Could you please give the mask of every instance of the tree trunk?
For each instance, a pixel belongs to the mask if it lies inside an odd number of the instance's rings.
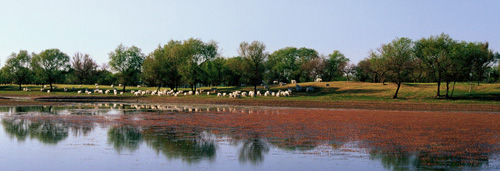
[[[436,83],[438,84],[437,89],[437,93],[436,97],[440,97],[440,88],[441,82],[439,81]]]
[[[254,85],[254,93],[258,92],[256,90],[257,85]]]
[[[22,87],[20,82],[19,85],[19,90],[22,90]]]
[[[49,82],[50,86],[50,90],[53,91],[52,82]]]
[[[125,92],[125,90],[126,84],[123,84],[123,90],[121,91]]]
[[[452,87],[452,91],[450,97],[452,98],[453,97],[454,89],[456,82],[455,80],[454,83]]]
[[[449,83],[451,82],[447,81],[446,82],[446,93],[445,98],[448,99],[449,97]]]
[[[397,85],[397,89],[393,97],[393,99],[397,99],[398,97],[397,96],[400,88],[401,82],[398,82]]]
[[[159,85],[157,91],[158,93],[160,91],[161,85]]]

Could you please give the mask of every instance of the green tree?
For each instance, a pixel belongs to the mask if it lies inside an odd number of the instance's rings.
[[[443,80],[443,75],[446,69],[449,64],[449,59],[451,55],[453,46],[456,42],[447,35],[446,34],[442,34],[438,36],[432,36],[429,38],[423,38],[415,43],[415,54],[417,58],[421,59],[426,66],[427,70],[428,70],[432,73],[431,77],[437,82],[437,92],[436,97],[441,97],[440,90],[441,83]]]
[[[385,79],[387,75],[388,70],[386,66],[386,59],[382,54],[383,49],[379,48],[378,51],[379,52],[372,51],[370,54],[369,61],[370,59],[370,70],[376,73],[376,76],[379,78],[374,78],[376,83],[376,81],[381,82],[384,86],[385,84]]]
[[[477,84],[479,85],[481,80],[482,80],[486,70],[487,70],[495,60],[493,51],[490,48],[489,50],[489,46],[488,42],[484,42],[486,43],[473,43],[474,48],[475,52],[473,56],[472,65],[472,72],[474,76],[475,76],[477,80]]]
[[[250,44],[246,42],[243,42],[240,44],[239,53],[245,60],[247,65],[248,65],[248,71],[246,72],[248,75],[249,80],[249,84],[254,86],[254,90],[256,93],[257,89],[257,85],[261,84],[263,79],[263,75],[265,71],[265,68],[264,63],[266,60],[268,56],[268,54],[265,50],[265,46],[262,42],[256,41],[254,41]]]
[[[7,77],[12,79],[13,81],[19,85],[19,90],[22,90],[22,84],[28,83],[30,81],[31,69],[30,71],[31,63],[31,56],[27,51],[23,50],[21,50],[18,54],[14,53],[13,52],[9,58],[8,58],[6,63],[5,66],[4,65]]]
[[[144,60],[144,55],[141,51],[141,49],[134,46],[130,47],[126,47],[121,44],[114,51],[109,53],[109,57],[110,59],[109,64],[111,67],[111,69],[118,72],[120,80],[123,84],[123,91],[125,91],[126,85],[131,85],[139,83],[139,76],[141,72],[141,68]]]
[[[53,89],[52,84],[66,72],[69,68],[69,56],[62,52],[58,49],[48,49],[43,51],[39,54],[34,55],[32,59],[32,66],[34,71],[37,75],[41,82],[44,83],[48,82],[52,91]]]
[[[394,96],[393,94],[393,99],[398,98],[398,93],[400,89],[402,83],[406,80],[410,79],[410,73],[412,72],[414,55],[413,50],[413,43],[411,39],[402,37],[404,38],[397,38],[390,43],[382,46],[382,54],[386,60],[386,66],[388,70],[388,75],[391,80],[396,83],[397,87]]]
[[[228,85],[239,86],[240,86],[242,82],[246,82],[248,81],[246,73],[248,65],[245,64],[245,59],[241,57],[233,57],[227,59],[224,65],[227,69],[225,73],[226,79],[228,83]]]
[[[343,71],[349,61],[349,59],[344,56],[345,55],[340,52],[341,51],[335,50],[332,52],[333,53],[328,55],[329,58],[328,59],[326,62],[326,68],[324,80],[332,81],[339,80],[339,78],[343,76]]]
[[[191,38],[183,42],[182,60],[186,62],[182,66],[180,70],[184,80],[190,86],[193,91],[196,91],[197,85],[202,79],[200,76],[203,75],[203,70],[201,69],[201,65],[208,61],[213,60],[217,55],[217,50],[218,48],[216,42],[211,42],[205,43],[198,39]]]

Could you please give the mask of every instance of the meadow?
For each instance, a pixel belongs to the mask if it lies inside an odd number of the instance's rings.
[[[463,103],[496,104],[500,104],[500,83],[482,83],[479,85],[476,83],[456,83],[453,91],[453,95],[451,99],[435,98],[437,86],[436,83],[406,83],[402,86],[397,99],[391,99],[396,87],[394,83],[386,83],[386,85],[379,83],[353,82],[347,81],[337,81],[335,82],[315,82],[297,83],[302,87],[313,87],[315,91],[307,92],[303,90],[296,91],[296,84],[289,84],[281,86],[277,84],[268,86],[270,91],[287,90],[292,88],[292,94],[288,97],[243,97],[242,100],[250,99],[257,100],[272,100],[333,102],[346,101],[359,101],[364,102],[371,101],[394,102],[437,103],[455,103],[459,104]],[[51,96],[72,96],[81,97],[90,96],[94,97],[99,96],[114,96],[112,92],[107,95],[94,93],[90,95],[82,94],[77,94],[77,90],[96,89],[96,85],[83,85],[55,84],[56,89],[49,93],[40,91],[41,85],[24,85],[21,87],[31,89],[31,91],[19,91],[18,85],[0,85],[0,96],[7,96],[28,97],[33,98]],[[201,87],[199,89],[208,91],[217,88],[217,92],[252,91],[254,87],[248,86],[241,87]],[[217,97],[215,93],[208,95],[203,93],[198,96],[182,96],[174,97],[170,96],[154,97],[155,98],[167,98],[190,99],[194,98],[201,99],[220,99],[228,97]],[[130,90],[156,90],[157,87],[139,87],[126,86],[126,92],[122,95],[116,95],[124,97],[134,97]],[[100,90],[112,90],[113,88],[109,85],[98,85]],[[441,85],[441,94],[445,94],[446,86]],[[257,88],[262,92],[266,91],[261,85]],[[177,90],[189,91],[191,88],[180,88]],[[123,87],[115,87],[120,93]],[[140,96],[146,99],[152,95],[150,95]],[[170,88],[161,88],[161,90],[170,90]],[[64,92],[64,86],[69,90]],[[452,88],[450,85],[450,95]]]

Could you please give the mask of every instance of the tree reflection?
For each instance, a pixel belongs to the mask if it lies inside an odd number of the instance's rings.
[[[12,138],[14,137],[20,141],[24,141],[28,137],[39,140],[41,142],[47,144],[56,144],[61,141],[65,139],[68,135],[69,130],[68,129],[68,125],[63,123],[56,123],[44,121],[34,121],[19,119],[2,119],[2,124],[4,128],[6,133]]]
[[[194,163],[198,162],[202,160],[208,160],[212,161],[215,159],[216,149],[215,143],[203,136],[203,134],[194,132],[188,133],[178,132],[173,128],[169,128],[160,130],[156,128],[151,128],[145,131],[144,139],[148,145],[169,159],[179,158],[188,163]]]
[[[429,155],[425,153],[421,153],[387,152],[382,151],[378,150],[374,150],[370,152],[370,159],[375,160],[380,160],[384,168],[390,170],[401,170],[401,171],[418,169],[419,170],[446,170],[453,169],[478,168],[482,167],[484,164],[488,165],[488,156],[484,155],[474,156],[475,155],[470,155],[466,158],[455,156],[443,156]]]
[[[128,125],[124,125],[126,126],[113,127],[109,129],[108,134],[108,144],[112,144],[113,146],[119,153],[126,149],[127,150],[131,152],[135,151],[139,146],[142,140],[142,135],[139,129],[135,127]]]
[[[249,162],[252,164],[258,164],[263,162],[264,158],[264,154],[268,153],[270,149],[270,144],[262,139],[256,136],[255,137],[248,139],[244,140],[243,145],[239,151],[239,161],[243,163]]]

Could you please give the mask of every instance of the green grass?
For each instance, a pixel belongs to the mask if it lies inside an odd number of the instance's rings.
[[[452,99],[435,99],[437,83],[407,83],[402,86],[398,95],[399,99],[391,99],[396,89],[396,85],[391,83],[384,85],[380,83],[369,83],[357,82],[339,81],[335,82],[325,82],[317,83],[313,82],[303,83],[299,83],[300,86],[305,87],[310,86],[315,88],[315,92],[295,92],[295,85],[288,84],[284,86],[274,85],[269,85],[270,91],[286,90],[291,87],[294,91],[291,97],[257,97],[252,99],[266,100],[271,99],[319,101],[378,101],[401,102],[415,102],[438,103],[479,103],[500,104],[500,83],[482,83],[478,86],[477,83],[456,83]],[[81,89],[78,85],[67,85],[55,84],[59,88],[49,94],[45,92],[40,92],[41,85],[22,85],[33,90],[29,92],[18,91],[18,85],[0,85],[0,96],[42,96],[53,95],[76,96],[78,90],[95,89],[95,85],[82,85]],[[250,85],[245,87],[217,87],[219,92],[231,92],[236,90],[247,91],[254,90]],[[129,90],[156,90],[156,87],[142,87],[140,88],[127,86],[125,96],[133,96]],[[204,92],[201,96],[180,96],[176,98],[217,98],[215,94],[207,96]],[[99,85],[99,89],[108,90],[112,90],[111,86]],[[441,90],[442,96],[446,91],[446,85],[442,83]],[[198,89],[210,90],[213,87],[202,87]],[[69,92],[63,92],[64,87],[68,88]],[[185,91],[190,90],[189,88],[180,88]],[[93,94],[91,95],[106,96],[101,94]],[[263,87],[257,87],[263,91]],[[324,86],[327,84],[331,85],[328,87]],[[163,91],[169,88],[162,88]],[[450,84],[450,94],[452,88]],[[116,88],[121,91],[121,87]],[[471,88],[471,92],[469,94],[469,88]],[[82,93],[81,96],[87,96]],[[74,86],[75,90],[71,90]]]

